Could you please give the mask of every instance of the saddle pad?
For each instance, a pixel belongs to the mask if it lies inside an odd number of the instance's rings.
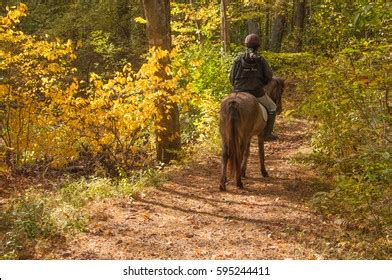
[[[262,112],[262,115],[265,122],[267,122],[268,116],[268,114],[266,108],[261,104],[259,104],[261,108]]]

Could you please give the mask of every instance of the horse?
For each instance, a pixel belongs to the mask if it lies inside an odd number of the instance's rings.
[[[252,94],[244,92],[234,92],[227,96],[221,103],[220,116],[220,133],[222,141],[222,165],[220,185],[220,190],[225,192],[227,179],[227,166],[231,175],[235,171],[236,186],[241,189],[244,188],[241,177],[245,177],[247,162],[250,152],[250,142],[252,137],[258,135],[258,144],[260,167],[260,172],[263,177],[268,177],[264,162],[264,130],[266,122],[263,116],[263,110],[260,104]],[[281,113],[282,109],[282,98],[284,87],[284,83],[283,79],[277,77],[273,77],[269,84],[264,87],[265,94],[268,94],[277,106],[277,114]]]

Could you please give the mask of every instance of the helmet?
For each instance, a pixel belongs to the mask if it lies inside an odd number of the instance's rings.
[[[258,35],[253,33],[246,36],[245,41],[245,43],[246,47],[251,48],[258,48],[260,45],[260,39]]]

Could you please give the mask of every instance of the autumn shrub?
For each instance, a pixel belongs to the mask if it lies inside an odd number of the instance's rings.
[[[188,109],[181,114],[182,134],[182,140],[188,150],[197,149],[204,145],[203,149],[216,148],[219,142],[218,130],[219,114],[219,108],[221,100],[231,91],[231,86],[228,79],[230,63],[233,57],[227,56],[222,56],[218,47],[207,42],[203,44],[192,44],[183,49],[175,59],[179,65],[189,65],[184,69],[187,73],[186,82],[189,86],[192,95],[187,105]]]
[[[70,103],[67,124],[73,128],[74,133],[78,135],[80,145],[87,148],[92,155],[96,156],[108,171],[117,175],[125,175],[134,169],[145,168],[154,165],[155,132],[162,129],[158,124],[162,117],[159,110],[160,104],[168,103],[184,104],[189,100],[190,94],[186,84],[180,89],[178,85],[181,78],[181,72],[174,73],[174,65],[168,65],[163,70],[159,61],[174,55],[175,49],[171,55],[167,50],[151,49],[145,63],[136,73],[129,64],[125,65],[121,71],[116,72],[112,78],[105,79],[93,73],[90,79],[90,85],[87,89],[85,95],[72,99]],[[165,71],[168,78],[164,79],[157,74],[160,71]],[[168,109],[170,105],[166,105]]]
[[[215,40],[220,24],[219,6],[216,2],[207,1],[203,4],[194,2],[184,3],[173,1],[171,4],[171,29],[175,37],[174,44],[193,44],[195,43],[203,46],[204,42],[208,44],[213,42],[217,45]]]
[[[229,55],[222,55],[221,44],[217,42],[217,30],[220,24],[219,9],[219,5],[213,2],[199,3],[183,3],[173,2],[171,5],[171,29],[174,36],[173,44],[182,49],[174,59],[181,71],[187,71],[186,83],[188,83],[192,95],[187,105],[187,109],[181,115],[181,138],[184,145],[185,152],[191,154],[197,151],[216,152],[219,145],[219,139],[218,126],[220,101],[230,92],[231,88],[228,77],[230,67],[233,57]]]
[[[388,93],[391,82],[391,77],[385,73],[391,72],[390,59],[390,45],[374,45],[364,42],[354,48],[348,48],[338,54],[335,59],[322,59],[315,74],[311,93],[301,111],[316,121],[312,135],[312,144],[318,164],[328,168],[328,176],[334,176],[336,187],[331,192],[318,194],[315,199],[316,204],[327,214],[338,214],[344,216],[347,221],[368,230],[387,231],[391,229],[391,194],[392,176],[391,145],[391,105],[388,99]]]
[[[17,30],[16,25],[26,11],[26,6],[22,4],[15,9],[11,9],[6,16],[1,17],[0,42],[2,46],[0,54],[1,85],[0,83],[1,147],[2,156],[13,171],[24,168],[28,165],[42,166],[41,170],[52,168],[59,169],[77,163],[86,167],[84,159],[96,162],[108,175],[126,175],[134,169],[150,167],[154,164],[155,132],[164,129],[158,125],[161,117],[158,109],[161,104],[176,103],[180,105],[187,103],[190,97],[190,90],[182,76],[186,75],[185,71],[176,70],[174,64],[170,64],[163,68],[161,62],[175,56],[176,48],[172,53],[158,49],[151,49],[145,58],[145,63],[136,72],[129,63],[108,78],[91,73],[89,81],[78,81],[75,77],[75,70],[68,65],[75,57],[73,51],[74,47],[71,40],[64,44],[59,40],[52,42],[40,39]],[[168,77],[163,79],[161,73]]]
[[[71,96],[69,86],[72,80],[72,74],[75,70],[67,64],[74,59],[73,49],[70,41],[63,43],[58,40],[49,42],[41,40],[17,30],[15,26],[27,10],[26,5],[20,4],[17,9],[11,9],[6,16],[0,17],[0,145],[0,151],[8,166],[15,170],[22,165],[31,164],[39,164],[45,166],[50,163],[55,166],[62,165],[76,155],[75,139],[72,135],[70,129],[62,120],[64,113],[63,106]]]

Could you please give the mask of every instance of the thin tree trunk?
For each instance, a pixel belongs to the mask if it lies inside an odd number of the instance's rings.
[[[202,42],[200,23],[199,20],[196,20],[194,21],[196,29],[197,42],[200,43]],[[189,3],[192,9],[196,9],[195,8],[194,0],[189,0]]]
[[[0,0],[0,12],[5,13],[6,9],[6,8],[8,5],[8,0]]]
[[[304,24],[306,9],[305,11],[306,4],[306,0],[295,0],[295,4],[294,23],[294,51],[298,52],[302,51],[303,41],[303,36]]]
[[[285,28],[286,18],[286,14],[287,0],[278,0],[277,4],[275,7],[275,12],[272,24],[271,40],[270,45],[270,50],[273,52],[280,52]]]
[[[230,51],[229,48],[230,44],[229,31],[229,21],[227,15],[228,0],[221,0],[221,39],[223,43],[223,49],[224,53],[228,53]]]
[[[130,10],[128,0],[117,0],[114,5],[117,18],[118,19],[117,24],[120,35],[124,38],[129,42],[131,38],[131,32],[130,23],[132,18],[130,14]]]
[[[157,100],[157,105],[160,111],[162,117],[158,124],[163,130],[156,131],[156,144],[157,160],[162,162],[167,163],[176,158],[181,145],[180,140],[179,112],[177,104],[169,102],[168,100]],[[143,0],[144,11],[147,22],[147,33],[149,45],[151,47],[158,47],[162,49],[170,51],[171,47],[170,11],[170,0]],[[169,78],[164,70],[166,65],[170,63],[169,57],[166,59],[161,61],[162,65],[160,74],[163,79]]]
[[[264,30],[262,44],[262,48],[263,50],[267,50],[269,49],[270,33],[270,25],[271,4],[271,0],[267,0],[264,7],[265,11],[265,17]]]
[[[255,34],[259,35],[260,31],[259,18],[253,18],[248,20],[247,19],[247,24],[248,34],[254,33]]]

